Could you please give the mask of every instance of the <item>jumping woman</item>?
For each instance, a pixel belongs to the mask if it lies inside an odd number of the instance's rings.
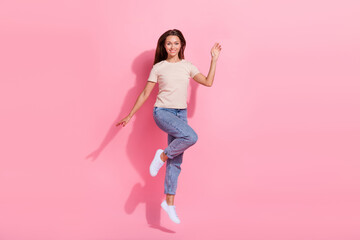
[[[207,76],[203,75],[191,62],[184,59],[184,51],[186,46],[186,42],[182,33],[178,29],[169,30],[162,34],[158,40],[155,55],[154,63],[145,87],[138,97],[129,115],[116,124],[116,126],[120,125],[125,126],[148,98],[156,83],[159,83],[159,90],[153,110],[153,117],[158,127],[168,134],[168,145],[164,150],[158,149],[150,165],[149,171],[151,176],[155,177],[166,161],[166,171],[164,187],[164,192],[167,198],[161,203],[161,207],[166,211],[172,221],[180,224],[180,220],[175,210],[174,199],[176,193],[178,176],[181,170],[180,166],[182,162],[184,151],[196,143],[198,137],[195,131],[188,125],[187,116],[187,90],[190,77],[200,84],[208,87],[212,86],[214,80],[216,65],[221,49],[220,43],[215,43],[211,50],[211,62],[210,69]]]

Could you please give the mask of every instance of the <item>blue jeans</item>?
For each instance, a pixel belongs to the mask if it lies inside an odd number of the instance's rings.
[[[159,128],[168,134],[168,146],[164,149],[164,153],[169,157],[166,164],[166,171],[164,187],[165,187],[164,192],[166,194],[175,194],[176,193],[178,177],[181,170],[180,166],[182,162],[184,151],[188,148],[196,143],[198,137],[195,131],[188,125],[187,118],[187,109],[174,109],[170,108],[154,107],[153,112],[153,116],[156,123]]]

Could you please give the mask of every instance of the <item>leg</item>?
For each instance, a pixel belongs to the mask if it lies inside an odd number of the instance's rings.
[[[160,156],[161,160],[164,162],[169,158],[167,156],[163,151]]]
[[[168,205],[174,205],[174,199],[176,192],[177,187],[178,177],[181,171],[181,166],[183,159],[184,152],[177,156],[172,159],[169,159],[167,163],[166,170],[165,183],[165,187],[166,201]],[[177,116],[183,121],[187,124],[187,110],[182,110],[178,112]],[[168,135],[168,145],[170,145],[175,138],[175,137],[169,134]]]
[[[175,194],[177,186],[177,182],[181,169],[180,165],[181,165],[184,152],[187,148],[194,144],[197,140],[197,135],[187,123],[187,113],[186,109],[179,110],[161,110],[158,114],[155,107],[154,114],[154,118],[157,125],[164,131],[168,133],[168,147],[162,152],[167,154],[163,156],[168,155],[165,180],[165,189],[166,199],[161,203],[161,207],[167,212],[171,220],[176,223],[180,223],[180,219],[179,219],[175,210],[174,201]],[[168,111],[168,114],[161,114]],[[177,143],[180,147],[176,145]]]
[[[173,206],[174,204],[174,199],[175,195],[171,194],[167,194],[166,197],[166,201],[169,206]]]
[[[176,193],[178,178],[179,175],[181,171],[181,166],[184,152],[171,159],[168,159],[166,165],[166,172],[164,184],[164,193],[167,194],[167,201],[168,205],[174,205],[174,196]],[[176,138],[168,134],[168,144],[171,144],[175,139]]]
[[[181,118],[181,112],[178,117],[176,112],[173,112],[166,109],[159,108],[154,111],[154,119],[159,128],[166,132],[175,138],[168,146],[164,151],[168,158],[172,159],[182,153],[188,148],[194,144],[195,144],[198,139],[196,132]],[[184,109],[183,113],[187,112]]]

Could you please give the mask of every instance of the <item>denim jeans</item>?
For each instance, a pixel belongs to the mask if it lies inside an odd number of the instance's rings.
[[[169,157],[166,164],[166,171],[164,187],[164,194],[174,194],[176,193],[178,177],[180,173],[181,169],[180,165],[181,165],[183,158],[184,151],[188,148],[196,143],[198,137],[195,131],[188,125],[187,116],[187,109],[174,109],[170,108],[154,107],[153,112],[153,116],[156,123],[159,128],[168,134],[168,146],[164,149],[164,153]]]

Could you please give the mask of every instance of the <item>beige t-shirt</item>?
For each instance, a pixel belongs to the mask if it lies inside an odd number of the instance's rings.
[[[159,82],[159,92],[157,96],[157,99],[154,105],[156,107],[172,108],[183,109],[187,108],[187,94],[189,81],[190,77],[193,78],[196,74],[200,73],[197,67],[190,62],[184,59],[180,61],[175,63],[171,63],[165,60],[157,63],[153,66],[149,75],[148,81],[155,82]]]

